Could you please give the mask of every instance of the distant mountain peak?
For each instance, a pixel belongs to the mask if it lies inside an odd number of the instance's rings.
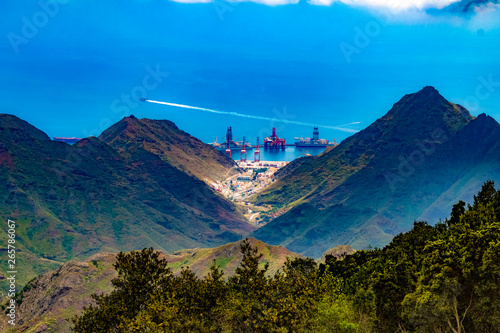
[[[300,159],[279,170],[276,182],[254,199],[259,204],[277,204],[291,209],[254,232],[252,236],[272,244],[286,244],[288,249],[317,258],[329,247],[339,244],[347,244],[360,249],[370,245],[378,246],[387,244],[393,236],[408,228],[414,220],[424,213],[434,221],[445,216],[442,211],[451,210],[451,205],[458,201],[458,194],[475,192],[484,180],[499,178],[500,127],[493,118],[481,114],[475,120],[466,109],[448,101],[433,87],[427,86],[417,92],[405,95],[386,114],[364,129],[345,140],[334,149],[311,159]]]
[[[444,101],[448,102],[439,92],[438,90],[431,86],[426,86],[419,91],[409,95],[413,97],[414,101],[419,101],[425,103],[433,102],[438,101]]]
[[[489,140],[498,141],[498,135],[500,132],[500,126],[497,121],[493,118],[483,113],[475,119],[468,124],[461,132],[462,137],[467,139],[468,142],[484,142],[484,140]]]
[[[46,140],[52,140],[46,134],[38,129],[27,122],[13,115],[9,114],[2,113],[0,116],[0,134],[8,135],[12,139],[23,140],[27,139]]]
[[[140,119],[133,115],[129,115],[131,116],[125,117],[113,126],[108,129],[108,130],[114,127],[119,132],[115,134],[118,135],[123,131],[127,129],[129,125],[143,127],[145,128],[148,127],[155,127],[159,126],[173,130],[178,130],[178,127],[171,121],[164,119],[160,119],[162,120],[144,118]],[[122,124],[128,124],[125,126]]]
[[[432,86],[426,86],[418,92],[406,95],[394,105],[392,109],[383,117],[380,120],[390,126],[387,122],[389,122],[396,126],[413,129],[416,135],[419,133],[426,135],[436,129],[442,130],[446,134],[454,134],[460,130],[475,118],[470,115],[467,109],[459,105],[452,103],[447,100]],[[406,129],[403,131],[395,131],[394,134],[404,137],[408,134]]]
[[[172,122],[168,120],[157,120],[144,118],[138,119],[132,115],[124,118],[103,132],[98,138],[102,141],[121,152],[125,152],[129,151],[131,147],[138,147],[156,155],[173,166],[186,173],[197,177],[202,180],[208,179],[217,180],[223,179],[235,165],[233,161],[210,146],[202,142],[198,139],[181,130]]]
[[[488,115],[484,113],[479,114],[476,119],[477,122],[481,122],[496,123],[498,126],[498,122],[495,119]]]
[[[424,88],[419,91],[419,93],[434,93],[439,94],[439,91],[435,88],[432,86],[425,86]]]
[[[431,86],[427,86],[417,92],[405,95],[402,99],[395,104],[396,105],[402,103],[406,104],[407,103],[415,104],[415,106],[427,106],[437,103],[435,102],[440,102],[449,103],[439,92],[438,90]]]

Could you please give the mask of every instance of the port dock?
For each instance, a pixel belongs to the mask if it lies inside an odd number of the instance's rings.
[[[252,169],[269,168],[279,168],[283,167],[289,163],[290,162],[284,161],[260,161],[256,162],[246,161],[241,161],[237,163],[240,168]]]

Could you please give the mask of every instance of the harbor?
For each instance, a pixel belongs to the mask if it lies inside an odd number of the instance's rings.
[[[324,152],[327,148],[305,148],[297,147],[294,145],[289,145],[284,149],[274,150],[264,149],[260,148],[260,161],[268,163],[277,162],[290,162],[298,158],[318,155]],[[237,162],[240,162],[240,152],[236,151],[230,157]],[[247,157],[247,161],[254,162],[253,153],[255,152],[249,152]]]
[[[331,143],[327,140],[319,138],[319,128],[314,126],[312,138],[295,138],[295,144],[286,144],[286,139],[278,136],[276,128],[272,128],[272,135],[265,137],[262,147],[258,136],[254,146],[249,143],[244,135],[242,141],[234,141],[232,127],[228,127],[224,142],[220,143],[216,141],[211,145],[237,162],[238,172],[226,179],[208,183],[213,189],[231,201],[242,205],[245,216],[251,224],[257,227],[261,227],[282,214],[287,210],[269,206],[254,206],[249,198],[263,191],[275,181],[275,174],[278,170],[297,158],[309,157],[321,154],[326,150],[335,148],[337,144],[335,140]]]
[[[270,136],[264,138],[263,143],[258,136],[255,144],[250,144],[243,135],[243,141],[234,141],[232,127],[228,127],[225,137],[225,141],[219,143],[217,139],[210,144],[220,151],[225,153],[229,157],[236,161],[240,161],[244,163],[251,161],[254,163],[264,162],[271,163],[270,161],[281,162],[289,162],[300,157],[313,156],[323,153],[327,148],[337,146],[336,140],[331,141],[319,138],[319,130],[317,126],[314,126],[312,138],[294,137],[295,143],[287,143],[285,138],[279,137],[274,127]]]

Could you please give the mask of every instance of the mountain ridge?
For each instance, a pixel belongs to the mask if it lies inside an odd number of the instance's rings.
[[[169,251],[200,246],[214,246],[241,239],[254,229],[247,221],[235,205],[216,193],[202,180],[187,174],[138,145],[131,145],[126,155],[95,137],[86,138],[72,145],[51,140],[34,127],[14,116],[1,115],[0,123],[0,220],[12,219],[17,221],[18,245],[21,251],[17,258],[25,274],[18,282],[25,283],[34,276],[72,258],[84,258],[101,251],[132,250],[148,246]],[[6,233],[0,239],[7,245]]]
[[[43,132],[27,122],[12,114],[0,113],[0,135],[11,135],[21,134],[22,137],[30,139],[31,138],[39,140],[45,140],[50,141],[51,139]]]
[[[390,111],[365,129],[345,140],[337,147],[318,156],[301,159],[276,173],[278,180],[268,189],[254,199],[256,204],[275,204],[289,208],[287,212],[256,231],[252,235],[270,244],[281,244],[296,252],[317,257],[329,247],[341,244],[347,244],[359,249],[369,246],[382,246],[388,243],[393,236],[409,229],[414,219],[418,218],[438,197],[462,177],[473,177],[472,171],[476,166],[464,153],[454,154],[450,153],[463,146],[463,142],[452,140],[472,123],[485,121],[483,115],[475,119],[462,107],[447,101],[433,87],[426,87],[419,92],[406,95],[392,107]],[[450,163],[440,161],[441,153],[444,159],[455,158],[460,162],[461,169]],[[495,168],[491,165],[483,173],[497,176]],[[490,145],[499,140],[496,134],[488,141]],[[478,186],[487,179],[482,179],[473,183]],[[479,150],[481,143],[475,142],[474,147]],[[479,188],[472,188],[467,191],[472,193]],[[451,199],[448,204],[457,198],[454,194]],[[426,216],[436,218],[435,214]],[[488,133],[477,134],[481,137]]]
[[[237,165],[234,161],[207,144],[179,129],[173,122],[166,120],[139,119],[132,115],[124,118],[104,131],[98,138],[125,155],[133,147],[139,147],[158,156],[163,160],[182,171],[205,181],[223,180],[233,173]]]

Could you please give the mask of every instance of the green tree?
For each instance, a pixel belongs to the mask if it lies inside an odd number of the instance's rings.
[[[459,222],[460,221],[460,217],[465,214],[465,202],[461,200],[456,204],[454,205],[452,210],[450,219],[448,221],[448,225],[454,224]]]
[[[205,278],[201,281],[203,292],[203,304],[201,307],[206,325],[206,332],[223,332],[228,330],[230,326],[230,318],[231,314],[228,310],[230,288],[224,279],[224,272],[216,264],[215,260],[214,260],[209,272]]]
[[[494,188],[494,183],[489,181],[484,184],[480,192],[474,198],[474,204],[461,214],[452,213],[453,223],[433,241],[428,243],[424,249],[424,257],[418,283],[414,292],[408,294],[403,303],[407,317],[414,323],[418,330],[463,332],[469,331],[488,332],[498,332],[500,319],[500,307],[500,295],[498,285],[500,278],[500,272],[498,263],[499,255],[500,224],[498,220],[499,194]],[[463,204],[460,203],[453,208],[456,213]]]
[[[329,332],[350,333],[359,332],[359,324],[356,323],[356,315],[353,302],[344,291],[345,284],[342,278],[335,276],[328,270],[318,279],[318,281],[321,292],[319,301],[317,307],[317,314],[315,331],[320,332]]]
[[[291,332],[300,332],[307,331],[310,326],[313,325],[317,312],[317,305],[319,298],[318,272],[315,261],[309,258],[305,259],[298,258],[293,260],[288,258],[283,267],[281,272],[277,272],[270,281],[270,292],[266,322],[269,326],[267,331],[280,330]]]
[[[258,249],[253,247],[247,238],[240,245],[241,252],[243,256],[239,267],[236,268],[235,275],[229,279],[229,285],[231,294],[232,318],[232,325],[234,332],[265,332],[266,322],[266,316],[268,312],[270,289],[269,280],[266,275],[269,265],[267,262],[261,270],[259,263],[263,255],[258,253]]]
[[[266,275],[269,265],[267,262],[261,270],[259,263],[263,255],[258,253],[258,249],[250,244],[249,240],[245,239],[240,246],[243,257],[239,267],[236,268],[235,275],[229,279],[229,285],[232,296],[232,300],[231,304],[233,308],[232,319],[233,328],[235,332],[244,332],[248,331],[255,332],[264,332],[265,323],[265,316],[268,310],[269,280]]]
[[[75,332],[120,332],[119,328],[123,322],[133,319],[137,314],[144,310],[149,302],[159,293],[169,289],[173,278],[170,270],[165,259],[159,259],[160,253],[151,248],[127,253],[119,252],[114,266],[118,273],[118,278],[111,281],[115,289],[108,295],[92,295],[96,305],[85,308],[81,316],[77,316],[72,320]]]
[[[496,190],[494,186],[494,182],[490,180],[483,185],[481,190],[478,194],[474,196],[474,201],[473,208],[476,208],[481,205],[486,205],[491,202],[492,202],[497,191]]]
[[[343,280],[345,285],[343,291],[358,309],[362,309],[367,323],[366,327],[360,329],[369,330],[370,325],[376,325],[379,332],[394,332],[408,326],[403,315],[403,309],[401,304],[406,294],[413,292],[418,279],[418,274],[423,259],[422,252],[427,243],[437,237],[445,225],[441,223],[435,227],[431,226],[425,222],[415,222],[413,228],[408,232],[397,235],[386,248],[359,251],[340,260],[328,255],[325,264],[319,267],[323,275],[327,272]],[[373,302],[375,302],[376,315],[371,311]]]

